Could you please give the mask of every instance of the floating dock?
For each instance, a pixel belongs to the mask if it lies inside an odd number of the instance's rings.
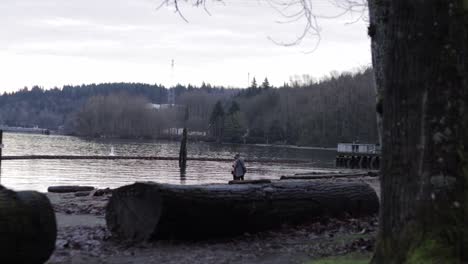
[[[379,146],[375,144],[346,143],[339,143],[337,147],[336,162],[336,167],[367,169],[380,169],[380,155],[381,151]]]

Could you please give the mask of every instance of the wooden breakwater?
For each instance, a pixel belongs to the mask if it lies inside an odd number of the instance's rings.
[[[92,155],[88,156],[82,155],[19,155],[15,156],[5,156],[1,157],[1,160],[157,160],[178,161],[179,157],[152,156],[106,156]],[[301,160],[279,159],[246,159],[245,162],[272,163],[310,163],[312,160]],[[186,161],[201,161],[224,162],[231,162],[234,160],[230,158],[219,158],[197,157],[188,157]]]
[[[340,154],[336,156],[336,167],[341,167],[355,169],[372,169],[376,170],[380,168],[380,155],[374,154]]]

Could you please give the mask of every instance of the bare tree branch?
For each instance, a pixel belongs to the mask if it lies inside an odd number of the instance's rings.
[[[348,13],[360,13],[359,17],[354,21],[346,24],[355,23],[360,20],[365,19],[367,12],[367,0],[328,0],[330,3],[343,10],[343,11],[335,15],[330,16],[320,15],[313,12],[316,10],[315,3],[326,0],[257,0],[267,2],[271,8],[272,8],[286,20],[275,22],[282,24],[291,23],[304,20],[305,24],[300,34],[292,41],[284,42],[275,40],[271,37],[267,37],[275,44],[285,46],[293,46],[301,44],[302,41],[308,37],[312,37],[317,39],[315,47],[306,53],[310,53],[316,50],[321,39],[320,36],[320,28],[318,23],[318,19],[331,19],[343,16]],[[182,2],[190,3],[196,7],[202,7],[210,16],[211,14],[207,8],[206,4],[208,0],[162,0],[160,7],[165,5],[174,7],[176,12],[184,21],[189,22],[183,15],[179,7],[179,3]],[[211,1],[224,3],[224,0],[213,0]]]

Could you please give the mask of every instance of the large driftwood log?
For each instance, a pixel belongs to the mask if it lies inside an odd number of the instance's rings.
[[[345,174],[337,173],[339,174],[334,173],[336,174],[304,174],[288,176],[281,176],[280,179],[283,180],[306,180],[310,179],[314,180],[319,179],[323,179],[342,178],[360,178],[365,177],[370,175],[372,174],[366,173],[351,173]]]
[[[48,187],[48,192],[55,193],[64,193],[81,192],[85,192],[85,191],[89,192],[95,190],[95,188],[91,186],[79,186],[69,185],[65,185],[63,186],[52,186]]]
[[[379,205],[377,195],[371,187],[364,183],[358,182],[297,181],[286,181],[282,180],[264,184],[241,184],[191,185],[176,185],[152,183],[137,183],[119,188],[114,191],[106,209],[106,220],[108,229],[115,235],[125,239],[144,240],[163,238],[203,238],[259,231],[286,223],[296,223],[308,221],[322,217],[329,217],[358,216],[377,214]]]
[[[31,191],[14,192],[5,188],[0,185],[0,263],[19,264],[29,263],[32,264],[41,264],[47,261],[54,250],[57,232],[55,214],[51,205],[47,197],[43,194],[37,192]]]

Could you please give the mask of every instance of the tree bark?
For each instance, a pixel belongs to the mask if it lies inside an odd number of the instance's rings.
[[[373,61],[377,86],[382,95],[383,125],[383,140],[381,176],[381,203],[379,235],[372,263],[464,263],[468,261],[468,99],[468,63],[468,29],[467,18],[468,0],[435,0],[419,1],[397,0],[369,0],[370,21],[369,34],[372,38]]]
[[[383,35],[386,28],[379,27],[379,31],[377,33],[377,26],[379,19],[383,19],[384,15],[383,9],[379,9],[374,7],[376,1],[372,0],[368,0],[369,8],[369,21],[368,34],[371,39],[372,60],[374,76],[375,87],[376,97],[376,111],[377,113],[376,118],[378,137],[379,144],[382,146],[383,128],[382,118],[383,110],[383,88],[380,84],[383,82],[384,78],[383,64],[379,63],[385,53],[385,48],[379,41],[375,41],[377,38]]]
[[[0,257],[1,263],[18,264],[30,263],[33,264],[41,264],[47,261],[54,250],[57,232],[55,214],[51,205],[47,197],[41,193],[30,191],[14,192],[5,188],[0,185]]]
[[[322,217],[364,216],[377,213],[379,205],[377,195],[371,187],[364,183],[343,183],[323,181],[277,181],[273,183],[232,185],[224,184],[187,186],[151,183],[137,183],[119,188],[114,191],[106,209],[106,220],[108,228],[114,235],[133,240],[145,240],[163,238],[195,238],[199,239],[217,236],[224,236],[263,230],[281,225],[285,223],[296,223]]]

